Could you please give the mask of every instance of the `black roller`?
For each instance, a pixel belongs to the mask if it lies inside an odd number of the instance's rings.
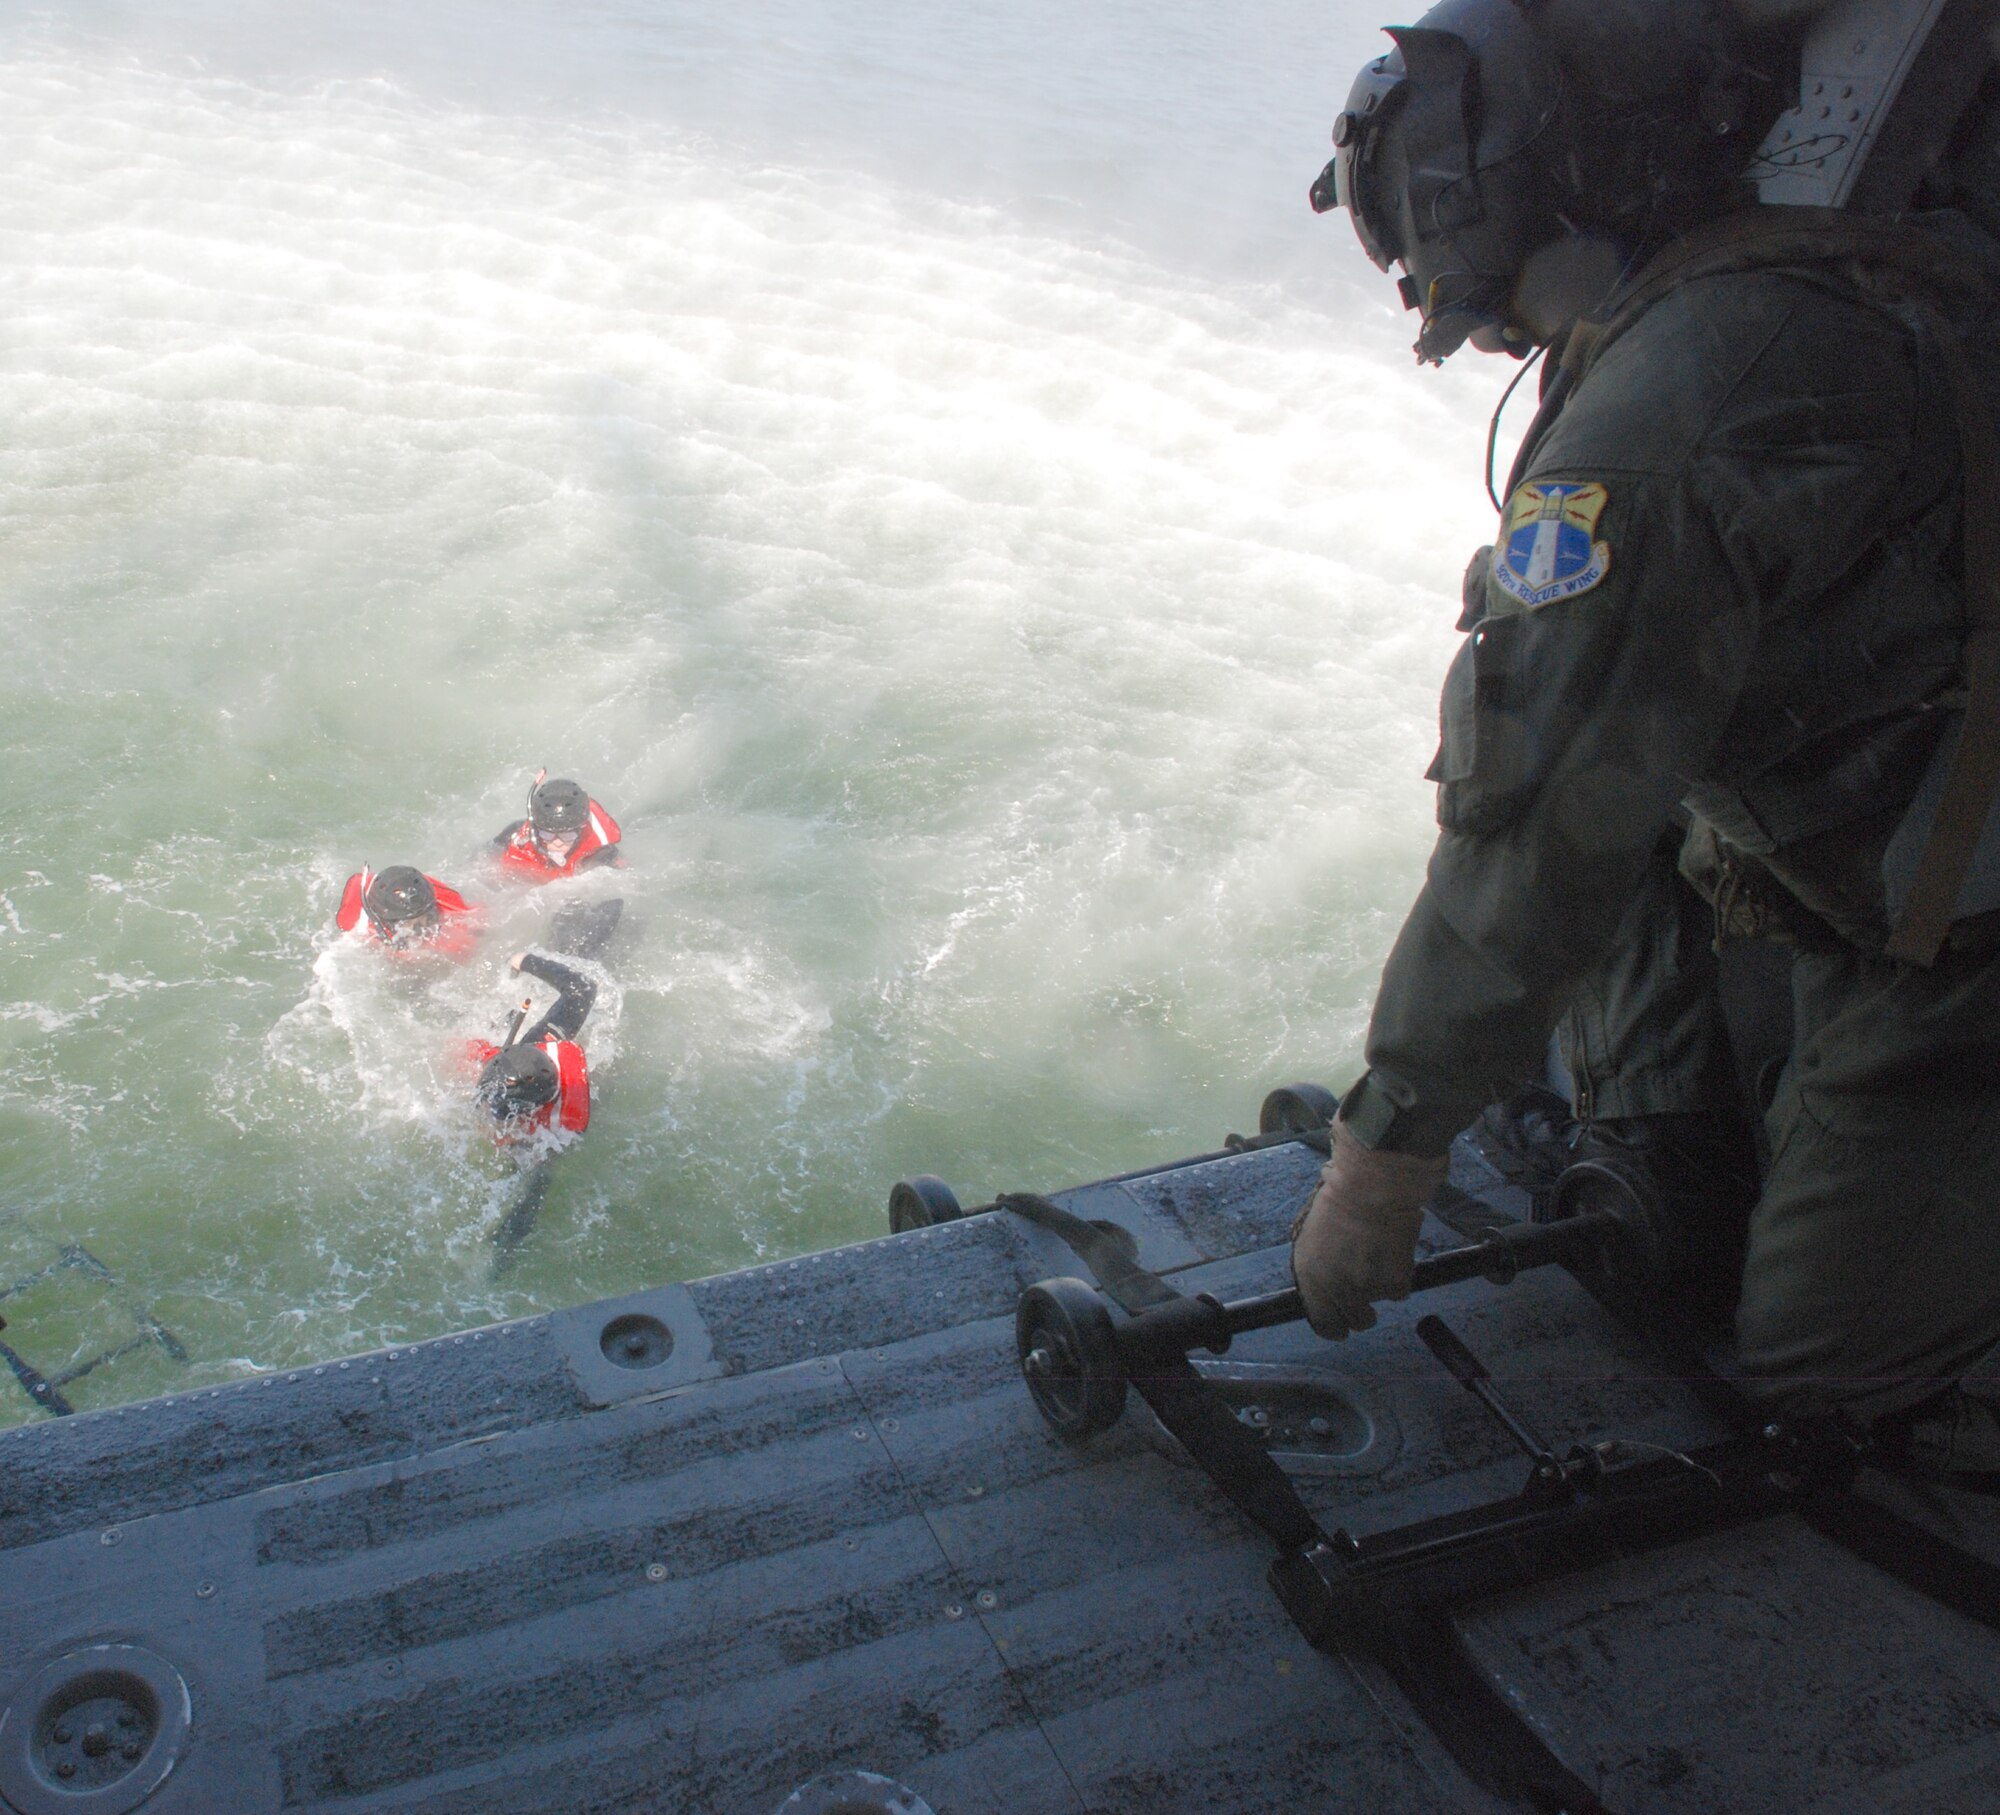
[[[916,1175],[899,1181],[892,1189],[889,1200],[889,1219],[892,1233],[901,1233],[963,1218],[965,1213],[952,1188],[941,1179],[932,1175]]]
[[[1129,1390],[1125,1368],[1110,1314],[1096,1290],[1082,1280],[1062,1276],[1029,1287],[1018,1301],[1016,1323],[1017,1348],[1023,1376],[1039,1411],[1056,1434],[1074,1442],[1111,1427],[1121,1417]]]
[[[1308,1081],[1277,1087],[1267,1095],[1260,1108],[1259,1133],[1264,1134],[1308,1132],[1331,1127],[1338,1108],[1339,1098],[1324,1086]]]
[[[1058,1434],[1075,1439],[1109,1427],[1122,1412],[1129,1376],[1184,1362],[1188,1351],[1199,1347],[1222,1354],[1236,1336],[1297,1321],[1305,1314],[1297,1287],[1225,1304],[1209,1294],[1176,1295],[1114,1320],[1096,1288],[1076,1278],[1055,1278],[1026,1289],[1017,1305],[1017,1346],[1025,1379],[1039,1409]],[[1627,1251],[1629,1204],[1595,1204],[1552,1224],[1515,1223],[1490,1231],[1483,1239],[1417,1260],[1410,1281],[1413,1295],[1477,1278],[1504,1285],[1531,1269],[1559,1263],[1583,1272],[1616,1265]]]
[[[1687,1268],[1687,1256],[1662,1203],[1656,1181],[1645,1168],[1610,1158],[1591,1158],[1574,1162],[1559,1175],[1549,1194],[1550,1221],[1558,1223],[1598,1211],[1616,1219],[1615,1237],[1601,1244],[1597,1252],[1573,1263],[1592,1286],[1638,1305],[1653,1303],[1670,1293]]]

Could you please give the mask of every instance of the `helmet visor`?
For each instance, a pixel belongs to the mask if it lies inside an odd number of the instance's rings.
[[[1388,136],[1383,129],[1400,109],[1399,91],[1408,85],[1402,69],[1390,67],[1392,58],[1381,58],[1363,69],[1333,130],[1335,157],[1312,191],[1313,206],[1321,213],[1338,206],[1348,210],[1363,249],[1378,268],[1386,270],[1406,253],[1399,218],[1397,172],[1388,168]]]

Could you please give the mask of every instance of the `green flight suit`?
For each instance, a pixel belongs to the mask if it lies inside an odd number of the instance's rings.
[[[1634,938],[1686,939],[1679,906],[1662,905],[1657,850],[1679,807],[1695,819],[1683,865],[1720,899],[1722,916],[1795,938],[1793,1064],[1771,1115],[1773,1163],[1753,1219],[1739,1320],[1741,1364],[1775,1408],[1874,1417],[1916,1404],[1990,1361],[2000,1337],[2000,942],[1987,917],[1964,924],[1931,970],[1890,962],[1882,856],[1958,706],[1966,608],[1959,547],[1961,464],[1952,396],[1928,316],[1856,267],[1709,274],[1667,291],[1543,408],[1510,495],[1478,622],[1452,666],[1441,709],[1439,836],[1424,885],[1386,965],[1370,1030],[1367,1073],[1345,1112],[1365,1143],[1436,1153],[1486,1105],[1538,1070],[1552,1027],[1570,1010],[1572,1043],[1595,1016],[1620,1028],[1621,1101],[1595,1105],[1601,1115],[1685,1110],[1719,1073],[1710,1017],[1665,951],[1637,951]]]

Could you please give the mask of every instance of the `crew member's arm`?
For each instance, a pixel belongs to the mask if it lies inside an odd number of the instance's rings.
[[[580,859],[575,866],[576,873],[602,868],[625,868],[621,846],[615,843],[599,847]]]
[[[1366,1324],[1347,1313],[1356,1302],[1406,1294],[1415,1217],[1451,1139],[1490,1102],[1539,1070],[1555,1018],[1583,976],[1607,951],[1676,800],[1709,768],[1739,700],[1765,613],[1805,605],[1834,585],[1874,533],[1907,459],[1914,380],[1909,341],[1888,324],[1859,344],[1802,347],[1792,318],[1797,286],[1772,282],[1735,310],[1703,312],[1695,287],[1657,308],[1609,351],[1556,424],[1509,503],[1487,586],[1488,614],[1463,645],[1446,682],[1438,768],[1440,835],[1422,888],[1385,966],[1367,1042],[1368,1071],[1342,1104],[1347,1160],[1338,1152],[1301,1226],[1293,1263],[1316,1327],[1333,1336]],[[1389,1160],[1431,1160],[1425,1176]]]
[[[527,823],[526,819],[519,819],[506,826],[490,841],[489,850],[495,853],[501,853],[508,849],[511,844]]]
[[[523,1043],[534,1044],[552,1036],[562,1040],[575,1040],[594,1002],[597,987],[595,981],[552,958],[531,952],[516,955],[510,967],[558,988],[558,1000],[535,1025],[519,1037]]]

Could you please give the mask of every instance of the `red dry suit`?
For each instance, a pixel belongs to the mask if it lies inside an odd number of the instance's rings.
[[[522,1140],[555,1126],[572,1133],[581,1133],[588,1127],[590,1116],[588,1069],[583,1050],[576,1042],[551,1035],[534,1043],[556,1065],[558,1081],[557,1097],[507,1123],[495,1136],[504,1143]],[[503,1049],[485,1039],[468,1042],[469,1065],[475,1073]]]
[[[357,932],[382,944],[394,955],[405,958],[433,952],[462,962],[471,956],[477,942],[483,916],[479,909],[437,878],[425,876],[435,895],[439,918],[437,925],[418,940],[404,942],[387,939],[365,912],[364,898],[377,873],[366,867],[346,880],[336,914],[336,926],[343,932]]]
[[[542,882],[575,875],[586,869],[623,865],[616,848],[620,839],[620,828],[609,813],[593,798],[589,801],[588,818],[576,845],[561,864],[552,861],[535,839],[531,818],[523,818],[497,835],[491,843],[503,866],[533,881]]]

